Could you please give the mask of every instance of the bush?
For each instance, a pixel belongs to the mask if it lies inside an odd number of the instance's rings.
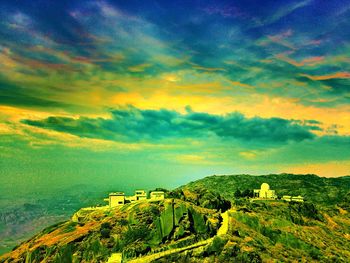
[[[206,250],[206,252],[209,256],[210,255],[214,254],[219,256],[228,240],[224,239],[221,238],[217,236],[213,239],[213,241],[208,247]]]
[[[60,248],[53,261],[53,262],[62,263],[68,263],[72,262],[72,256],[74,252],[73,251],[73,246],[70,244],[68,244]]]
[[[111,229],[112,228],[109,222],[105,222],[101,224],[101,228],[106,228]]]
[[[124,234],[123,241],[125,244],[129,244],[139,239],[142,240],[144,240],[149,236],[150,232],[150,231],[147,226],[143,225],[135,227],[129,227],[129,228]]]
[[[319,249],[318,249],[314,247],[312,247],[309,252],[309,254],[313,259],[317,260],[321,259],[322,255]]]
[[[103,239],[104,238],[109,238],[110,236],[110,234],[111,230],[107,228],[101,228],[100,233]]]
[[[277,242],[280,235],[282,233],[281,230],[275,230],[269,227],[263,226],[260,231],[261,233],[262,234],[267,237],[275,244]]]
[[[262,260],[259,254],[255,252],[245,252],[240,254],[236,257],[235,263],[236,262],[242,262],[257,263],[261,263],[262,261]]]
[[[112,228],[109,222],[105,222],[101,224],[100,233],[103,239],[104,238],[109,238],[110,236],[111,228]]]

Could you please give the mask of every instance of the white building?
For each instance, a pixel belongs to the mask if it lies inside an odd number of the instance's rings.
[[[140,200],[146,200],[147,198],[147,194],[145,190],[136,190],[135,192],[135,196],[137,201]]]
[[[125,193],[123,192],[116,192],[114,193],[110,193],[109,196],[109,206],[111,207],[115,207],[120,205],[124,205],[125,201]]]
[[[165,193],[162,191],[152,191],[150,194],[150,199],[153,200],[163,200],[165,197]]]
[[[261,199],[276,199],[277,197],[275,190],[271,190],[269,185],[267,183],[263,183],[260,189],[254,189],[254,197],[257,197]]]
[[[286,195],[282,197],[282,200],[289,202],[293,201],[294,202],[304,202],[304,198],[303,197],[299,195],[300,196],[292,196]]]
[[[145,190],[136,190],[134,195],[132,196],[125,196],[125,200],[128,202],[135,202],[141,200],[146,200],[147,198],[147,194]]]
[[[126,203],[132,203],[137,201],[146,200],[147,200],[147,192],[144,190],[136,190],[134,195],[132,196],[125,196],[125,192],[119,192],[111,193],[109,194],[109,198],[104,199],[104,200],[109,202],[109,207],[115,207],[120,205],[124,205]],[[164,192],[162,191],[155,191],[151,193],[151,197],[149,197],[153,200],[163,200],[164,198]]]

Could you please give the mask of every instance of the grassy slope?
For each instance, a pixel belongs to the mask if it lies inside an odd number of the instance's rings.
[[[180,200],[167,199],[163,201],[154,203],[144,202],[126,205],[120,208],[92,211],[80,210],[79,215],[79,222],[68,221],[57,224],[47,228],[9,253],[0,258],[0,262],[9,262],[13,259],[22,262],[40,262],[44,260],[52,262],[105,262],[112,253],[122,251],[127,258],[145,254],[151,250],[167,249],[170,247],[187,245],[195,242],[199,239],[205,239],[214,234],[219,226],[219,214],[214,210],[202,208]]]
[[[236,207],[236,211],[229,212],[230,218],[229,231],[228,235],[215,239],[215,242],[204,250],[200,250],[168,256],[168,257],[158,260],[158,262],[349,262],[350,258],[350,213],[340,208],[335,210],[317,211],[312,215],[301,209],[304,204],[290,204],[279,201],[265,201],[253,203],[242,201]],[[295,218],[301,219],[296,222]]]

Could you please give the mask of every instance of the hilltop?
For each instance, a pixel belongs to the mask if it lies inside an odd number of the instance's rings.
[[[1,257],[0,262],[106,262],[123,258],[125,262],[267,262],[274,260],[288,262],[295,261],[310,262],[314,261],[341,262],[350,260],[350,189],[349,185],[350,177],[330,178],[323,178],[312,175],[299,175],[284,174],[280,175],[254,176],[245,175],[225,176],[210,176],[167,192],[164,200],[156,201],[144,200],[113,208],[79,209],[70,220],[55,224],[43,230],[32,238],[16,247],[13,251]],[[238,191],[251,190],[259,187],[262,182],[268,182],[278,195],[304,195],[307,201],[302,203],[286,202],[278,200],[257,200],[253,202],[245,197],[234,195]],[[338,190],[338,196],[333,193]]]
[[[274,189],[276,189],[278,196],[289,195],[300,195],[311,202],[324,205],[333,205],[341,202],[350,190],[350,176],[348,176],[333,178],[320,177],[313,174],[300,175],[292,174],[275,174],[255,176],[242,174],[244,175],[229,175],[209,176],[199,180],[187,184],[178,189],[185,188],[189,189],[202,188],[209,189],[214,192],[231,201],[235,199],[234,193],[238,190],[243,191],[248,189],[249,190],[260,188],[260,185],[265,182],[269,184]]]

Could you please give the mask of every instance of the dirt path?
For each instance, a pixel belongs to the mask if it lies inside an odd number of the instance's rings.
[[[229,226],[229,218],[228,211],[227,211],[223,213],[221,213],[221,217],[223,218],[222,224],[217,232],[217,236],[219,236],[227,234]]]
[[[184,251],[189,250],[206,245],[210,243],[213,239],[214,238],[212,238],[205,240],[201,241],[189,246],[175,249],[171,249],[161,252],[155,253],[151,255],[146,256],[128,261],[126,262],[131,263],[145,263],[150,262],[157,259],[170,255],[174,253],[179,253]]]
[[[175,249],[172,249],[146,256],[128,261],[128,262],[133,263],[144,263],[153,261],[162,257],[170,255],[174,253],[178,253],[193,249],[202,246],[206,245],[210,243],[211,243],[214,238],[215,237],[205,240],[201,241],[189,246]],[[229,216],[228,211],[225,212],[221,214],[221,215],[223,219],[222,224],[219,229],[217,233],[217,236],[219,236],[227,234],[229,226]]]

